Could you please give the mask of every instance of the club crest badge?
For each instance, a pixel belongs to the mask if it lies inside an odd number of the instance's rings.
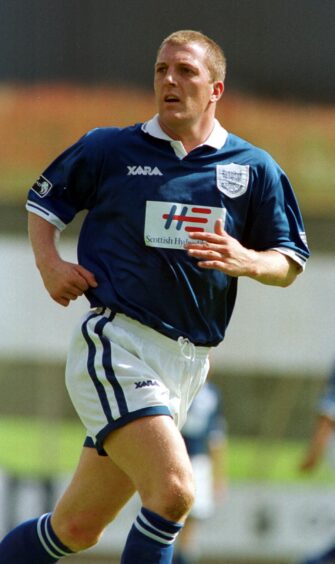
[[[37,193],[39,197],[44,198],[50,191],[52,187],[52,183],[48,180],[42,175],[41,175],[32,187],[32,190],[36,193]]]
[[[242,195],[247,191],[249,180],[249,165],[241,165],[233,163],[225,165],[216,165],[216,172],[217,188],[228,197],[232,198],[236,198]]]

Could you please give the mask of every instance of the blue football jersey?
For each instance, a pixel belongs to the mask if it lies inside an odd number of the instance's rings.
[[[152,134],[152,121],[124,128],[100,128],[92,130],[62,154],[48,167],[30,190],[26,208],[63,229],[80,210],[87,210],[78,240],[78,262],[95,274],[99,286],[86,292],[92,307],[105,306],[129,316],[174,339],[184,335],[197,345],[215,346],[222,340],[233,310],[237,288],[237,279],[216,270],[205,270],[198,267],[196,259],[189,257],[184,249],[190,232],[213,231],[216,219],[222,218],[225,230],[247,247],[257,250],[277,249],[287,254],[303,266],[309,254],[304,235],[304,227],[294,194],[286,175],[267,153],[232,134],[223,135],[221,146],[205,143],[187,154],[180,154],[180,142],[171,140],[164,134]],[[226,131],[216,121],[216,128]]]

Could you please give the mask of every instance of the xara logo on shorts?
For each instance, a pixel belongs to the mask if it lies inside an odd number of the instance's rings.
[[[155,380],[148,379],[150,380],[145,380],[137,382],[135,382],[135,389],[140,389],[146,387],[159,386],[159,383]]]

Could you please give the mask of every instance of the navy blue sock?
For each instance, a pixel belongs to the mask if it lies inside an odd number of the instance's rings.
[[[179,532],[183,525],[166,519],[155,513],[143,507],[139,513],[129,533],[125,547],[121,559],[121,564],[171,564],[173,556],[173,544]]]
[[[38,518],[23,523],[8,533],[4,538],[0,544],[0,564],[48,564],[56,562],[62,557],[73,553],[67,547],[63,545],[55,534],[51,526],[50,520],[51,514],[49,513]]]

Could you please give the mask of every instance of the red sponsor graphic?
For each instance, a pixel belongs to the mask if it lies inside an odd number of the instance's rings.
[[[189,206],[183,206],[180,213],[177,215],[177,205],[173,204],[169,212],[170,213],[163,214],[162,217],[165,221],[164,227],[167,231],[175,220],[176,224],[175,229],[179,231],[183,228],[187,232],[203,232],[206,230],[204,228],[199,226],[197,228],[194,224],[208,224],[208,218],[203,216],[209,216],[212,212],[210,208],[196,207],[192,207],[190,210],[190,214],[197,214],[195,215],[188,215],[189,210]],[[191,223],[193,225],[184,225],[185,223],[187,224]]]

